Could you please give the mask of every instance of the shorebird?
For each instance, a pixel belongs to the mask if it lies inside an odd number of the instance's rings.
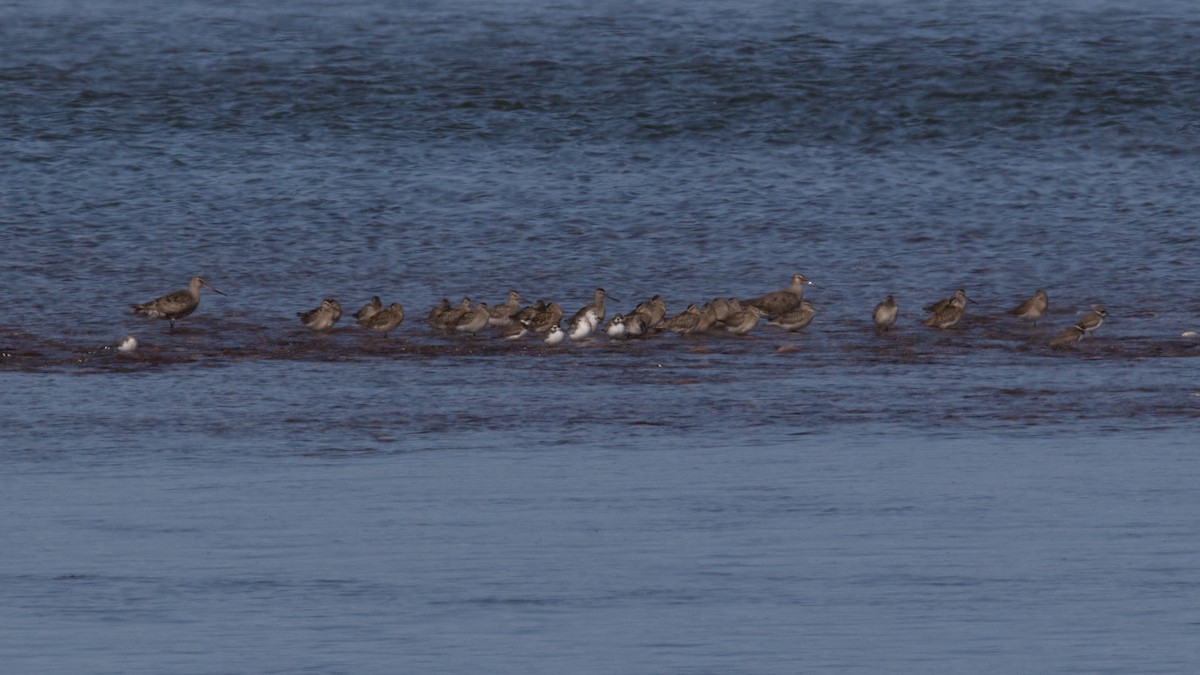
[[[339,320],[342,313],[341,306],[336,300],[327,298],[322,301],[321,305],[314,309],[304,312],[298,312],[297,315],[308,328],[314,331],[321,331],[328,330]]]
[[[593,311],[598,321],[602,322],[605,318],[606,314],[605,302],[606,298],[618,301],[618,299],[611,296],[602,288],[597,287],[594,292],[593,301],[576,312],[570,319],[570,323],[573,323],[586,314],[589,310]]]
[[[569,324],[568,337],[573,341],[580,341],[587,338],[593,333],[599,322],[594,310],[589,310]]]
[[[549,327],[547,336],[544,341],[547,345],[556,346],[563,342],[566,334],[565,334],[557,323]]]
[[[431,309],[426,318],[426,323],[436,328],[441,326],[442,317],[453,308],[447,298],[443,298],[440,303]]]
[[[506,340],[517,340],[529,333],[529,322],[526,318],[525,320],[513,321],[510,325],[506,327],[502,333],[502,337]]]
[[[718,322],[717,312],[712,303],[707,303],[699,309],[700,316],[698,321],[692,332],[695,334],[706,333]]]
[[[801,274],[794,274],[788,288],[766,294],[752,300],[747,301],[743,304],[760,309],[767,318],[798,308],[803,298],[804,286],[809,285],[816,286]]]
[[[117,347],[117,350],[122,353],[132,353],[138,348],[138,342],[133,335],[128,335],[121,341]]]
[[[666,321],[663,325],[663,329],[672,332],[682,335],[687,335],[693,332],[701,319],[701,315],[700,311],[694,303],[688,305],[686,310]]]
[[[1037,321],[1041,318],[1047,309],[1048,305],[1048,294],[1040,288],[1034,295],[1008,312],[1027,322],[1031,322],[1036,326]]]
[[[172,292],[146,303],[136,303],[132,305],[134,313],[146,317],[158,319],[169,319],[171,332],[175,321],[189,316],[199,305],[201,288],[205,288],[222,295],[226,295],[208,284],[201,276],[192,277],[187,289]]]
[[[517,314],[520,312],[520,294],[514,290],[509,290],[506,303],[491,307],[488,325],[496,327],[504,327],[513,323]]]
[[[457,306],[443,311],[439,313],[435,316],[432,311],[427,320],[432,327],[444,331],[449,331],[454,330],[460,320],[472,311],[471,303],[468,297],[464,297]]]
[[[453,325],[454,331],[469,333],[473,335],[489,325],[490,317],[490,309],[486,303],[480,303],[480,304],[459,318],[457,322]]]
[[[877,304],[873,312],[873,321],[879,330],[887,331],[896,323],[898,316],[898,308],[892,295],[888,295],[885,300]]]
[[[401,324],[404,319],[405,315],[403,307],[397,303],[393,303],[386,308],[378,312],[363,322],[363,326],[371,330],[378,332],[382,332],[385,339],[389,333]]]
[[[625,317],[618,312],[610,321],[604,330],[610,339],[620,339],[626,337],[627,331]]]
[[[624,336],[629,338],[642,336],[646,333],[645,324],[647,319],[645,314],[636,312],[624,317]]]
[[[789,331],[798,331],[808,326],[813,320],[815,313],[815,309],[809,301],[803,300],[798,308],[792,310],[776,316],[768,320],[769,324],[779,326]]]
[[[952,327],[960,321],[965,311],[965,305],[969,299],[963,290],[959,289],[951,296],[924,308],[924,310],[933,313],[923,321],[923,325],[941,329],[947,329]]]
[[[1078,325],[1073,325],[1063,331],[1050,342],[1049,347],[1058,349],[1070,347],[1078,343],[1084,335],[1084,330]]]
[[[742,310],[733,313],[723,322],[727,331],[739,335],[745,335],[757,325],[758,321],[765,313],[757,306],[751,305]]]
[[[553,302],[546,304],[544,309],[533,317],[531,321],[531,329],[538,334],[543,334],[549,331],[552,326],[557,326],[563,317],[562,307],[557,303]]]
[[[371,300],[355,313],[354,317],[361,326],[365,320],[382,310],[383,306],[379,296],[373,296]],[[446,309],[449,309],[449,301],[443,300],[446,304]]]
[[[1104,321],[1108,314],[1105,308],[1100,305],[1094,305],[1091,311],[1086,315],[1076,324],[1084,333],[1089,334],[1095,331]]]

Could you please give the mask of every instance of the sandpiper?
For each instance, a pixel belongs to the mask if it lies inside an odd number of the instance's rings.
[[[688,306],[686,310],[666,321],[663,325],[663,329],[672,332],[682,335],[687,335],[693,333],[701,318],[700,309],[693,303]]]
[[[745,335],[757,325],[758,321],[765,313],[758,306],[750,305],[744,309],[733,313],[723,322],[727,331],[739,335]]]
[[[490,309],[486,303],[481,303],[473,309],[459,318],[457,322],[453,325],[454,331],[468,333],[473,335],[489,325],[490,317]]]
[[[778,315],[768,320],[769,324],[779,326],[789,331],[798,331],[803,329],[811,323],[815,314],[815,310],[812,304],[808,300],[803,300],[798,308],[792,310]]]
[[[435,317],[431,314],[429,321],[432,327],[444,331],[450,331],[455,329],[459,322],[472,311],[471,302],[468,297],[464,297],[458,305],[442,312]]]
[[[222,295],[226,295],[208,284],[202,277],[196,276],[191,279],[187,289],[172,292],[149,302],[133,304],[134,313],[146,317],[158,319],[168,319],[170,323],[169,330],[173,331],[174,322],[190,315],[197,308],[200,301],[200,289],[205,288]]]
[[[383,306],[379,296],[373,296],[371,300],[355,313],[354,317],[361,326],[365,320],[382,310]],[[444,300],[446,304],[446,309],[449,309],[449,302]]]
[[[562,343],[566,335],[557,323],[556,323],[549,327],[547,335],[544,341],[547,345],[556,346]]]
[[[793,274],[791,284],[788,288],[766,294],[744,303],[749,306],[756,307],[768,318],[798,308],[803,298],[804,286],[809,285],[816,286],[801,274]]]
[[[599,322],[596,314],[594,310],[589,310],[569,324],[568,337],[573,341],[580,341],[587,338],[593,333]]]
[[[448,299],[444,297],[440,303],[431,309],[426,318],[426,323],[436,328],[442,326],[442,318],[447,312],[451,311],[452,307]]]
[[[506,303],[494,306],[490,309],[489,326],[500,327],[508,326],[513,323],[517,314],[520,312],[520,294],[513,289],[508,292]]]
[[[885,300],[877,304],[873,312],[873,322],[879,330],[888,331],[896,323],[898,316],[898,308],[892,295],[888,295]]]
[[[506,340],[517,340],[523,337],[529,333],[529,320],[524,320],[514,321],[502,331],[502,337]]]
[[[1108,314],[1104,307],[1100,305],[1093,305],[1092,310],[1086,315],[1076,324],[1084,333],[1089,334],[1095,331],[1104,321]]]
[[[1078,343],[1084,335],[1084,330],[1078,325],[1073,325],[1063,331],[1050,342],[1049,346],[1052,348],[1065,348],[1070,347]]]
[[[397,303],[393,303],[386,308],[378,312],[363,322],[364,327],[377,332],[382,332],[385,339],[389,333],[401,324],[404,319],[405,315],[403,307]]]
[[[1039,288],[1034,295],[1008,312],[1027,322],[1031,322],[1036,326],[1037,321],[1041,318],[1047,309],[1048,305],[1048,294],[1043,290]]]
[[[629,338],[640,337],[646,333],[645,324],[647,320],[646,315],[636,311],[624,317],[624,336]]]
[[[621,339],[627,336],[627,329],[624,314],[617,313],[609,322],[605,329],[605,333],[612,339]]]
[[[593,311],[598,321],[602,322],[605,318],[606,314],[605,302],[606,298],[618,301],[618,299],[611,296],[602,288],[597,287],[594,292],[593,301],[576,312],[570,319],[570,323],[573,323],[586,314],[589,310]]]
[[[717,312],[712,303],[707,303],[699,309],[700,314],[699,319],[692,332],[694,334],[699,334],[708,332],[718,321]]]
[[[926,326],[942,329],[947,329],[952,327],[960,321],[965,311],[966,302],[969,301],[964,290],[959,289],[951,296],[924,308],[924,310],[933,313],[921,323]]]
[[[549,331],[551,327],[558,325],[564,315],[561,306],[555,302],[551,302],[545,305],[545,309],[539,313],[535,315],[531,322],[531,329],[538,334],[543,334]]]
[[[323,300],[320,306],[311,310],[297,313],[303,324],[313,331],[321,331],[328,330],[339,320],[342,313],[341,306],[336,300],[327,298]]]

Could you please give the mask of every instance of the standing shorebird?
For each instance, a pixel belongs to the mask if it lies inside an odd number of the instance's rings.
[[[362,322],[363,326],[370,330],[383,333],[385,340],[388,334],[402,323],[405,317],[405,313],[403,307],[397,303],[393,303],[386,308],[381,310]]]
[[[618,302],[619,300],[606,293],[605,289],[597,287],[594,292],[593,301],[576,312],[570,319],[569,324],[575,322],[582,317],[586,315],[588,311],[594,312],[597,322],[603,322],[606,315],[605,299],[611,299]]]
[[[327,298],[323,300],[320,306],[312,310],[297,313],[303,324],[313,331],[321,331],[328,330],[340,319],[342,312],[341,306],[336,300]]]
[[[135,314],[156,319],[167,319],[171,322],[169,330],[173,331],[175,321],[189,316],[199,305],[201,288],[205,288],[222,295],[227,295],[210,285],[201,277],[197,276],[191,279],[187,289],[175,291],[151,301],[144,303],[136,303],[131,305]]]
[[[873,312],[872,319],[877,328],[882,331],[888,331],[896,322],[898,318],[898,308],[892,295],[888,295],[885,300],[876,305]]]
[[[373,296],[371,300],[353,315],[359,325],[363,325],[365,321],[383,309],[383,304],[378,296]],[[446,308],[449,309],[448,301]]]
[[[1031,322],[1036,326],[1037,321],[1042,317],[1048,307],[1048,294],[1040,288],[1034,295],[1008,312],[1027,322]]]
[[[797,308],[778,315],[768,320],[769,324],[778,326],[790,331],[798,331],[803,329],[811,323],[815,315],[815,310],[812,304],[805,299]]]
[[[931,316],[922,321],[923,325],[941,329],[947,329],[952,327],[960,321],[965,311],[966,304],[969,300],[964,290],[959,289],[951,296],[924,308],[926,312],[931,312]]]
[[[770,318],[798,308],[803,299],[804,286],[816,286],[801,274],[793,274],[791,284],[788,288],[766,294],[742,304],[758,308],[764,316]]]
[[[1105,308],[1100,305],[1094,305],[1091,311],[1086,315],[1076,324],[1084,333],[1089,334],[1095,331],[1104,321],[1108,314]]]

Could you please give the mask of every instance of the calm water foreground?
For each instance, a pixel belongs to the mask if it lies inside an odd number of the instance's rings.
[[[699,379],[669,372],[637,382],[562,359],[529,356],[531,383],[506,382],[511,357],[368,362],[375,378],[345,378],[353,363],[260,362],[233,367],[194,366],[131,374],[8,374],[0,406],[24,413],[12,435],[25,441],[5,450],[3,556],[0,562],[0,652],[14,672],[768,672],[1181,672],[1200,660],[1194,636],[1200,623],[1200,522],[1194,509],[1199,468],[1192,425],[1167,419],[1048,422],[997,421],[983,399],[931,420],[818,410],[847,406],[825,376],[792,372],[768,382],[775,401],[762,403],[762,382],[746,382],[716,364]]]

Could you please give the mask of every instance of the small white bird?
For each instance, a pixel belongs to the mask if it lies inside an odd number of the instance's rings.
[[[547,345],[554,346],[560,345],[564,340],[567,334],[556,324],[551,327],[547,336],[544,341]]]
[[[138,348],[138,342],[133,335],[127,335],[120,343],[117,348],[121,353],[132,353]]]
[[[616,314],[610,321],[605,332],[612,339],[621,339],[625,337],[627,332],[624,316],[621,314]]]

